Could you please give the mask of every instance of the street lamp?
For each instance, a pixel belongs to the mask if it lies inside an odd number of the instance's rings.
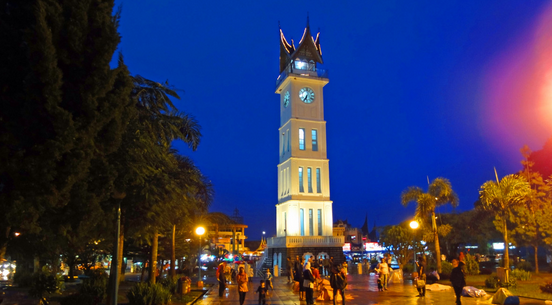
[[[415,220],[414,220],[409,223],[410,227],[414,230],[418,229],[419,225],[419,223]],[[416,263],[416,256],[415,247],[413,243],[414,262],[414,272],[418,271],[417,270]]]
[[[201,256],[201,237],[205,232],[205,228],[201,226],[198,226],[195,231],[196,233],[199,237],[199,241],[198,268],[198,286],[200,285],[201,279],[201,264],[200,260]]]

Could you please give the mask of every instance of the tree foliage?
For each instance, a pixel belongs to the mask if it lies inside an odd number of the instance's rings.
[[[524,204],[518,206],[514,209],[512,218],[510,219],[514,226],[513,233],[513,238],[518,246],[528,246],[533,248],[535,255],[535,272],[539,273],[537,252],[539,246],[552,242],[552,226],[550,222],[552,218],[552,179],[545,181],[539,172],[533,170],[535,163],[530,160],[531,150],[526,145],[520,150],[524,158],[521,162],[524,169],[518,174],[526,178],[529,183],[531,190],[530,194]]]
[[[429,184],[428,191],[424,193],[421,188],[414,186],[410,187],[401,193],[401,201],[404,206],[406,206],[413,201],[417,203],[416,210],[416,217],[424,222],[430,222],[433,237],[432,240],[435,246],[435,254],[438,272],[441,272],[441,258],[439,241],[438,228],[436,221],[435,208],[449,203],[454,207],[458,206],[458,197],[453,190],[449,179],[438,177]],[[443,232],[448,229],[442,228]]]
[[[523,176],[511,174],[504,177],[499,181],[497,175],[497,182],[493,181],[487,181],[481,186],[480,193],[480,205],[475,207],[492,213],[496,217],[495,225],[498,231],[502,233],[505,246],[504,255],[504,266],[509,267],[509,240],[508,235],[509,225],[508,227],[509,220],[513,219],[515,209],[524,204],[531,192],[530,185]]]
[[[552,136],[546,142],[541,150],[533,151],[527,151],[529,154],[528,159],[524,153],[524,158],[526,158],[526,161],[531,162],[533,166],[532,170],[540,173],[542,177],[548,178],[552,176]]]
[[[38,1],[2,1],[0,13],[0,108],[0,206],[0,222],[2,232],[1,241],[4,247],[16,228],[26,234],[40,233],[44,236],[61,236],[76,241],[77,231],[85,230],[79,221],[85,213],[102,214],[99,204],[110,196],[111,185],[116,174],[106,159],[118,149],[129,118],[134,108],[129,98],[132,85],[126,66],[120,60],[117,68],[110,68],[110,62],[120,40],[117,30],[119,13],[113,14],[113,1],[88,0],[80,1]],[[94,227],[96,221],[101,221],[101,216],[92,221],[89,215],[87,225]],[[50,220],[53,215],[64,220],[54,222]],[[69,241],[58,240],[66,245]]]
[[[380,241],[396,258],[400,266],[403,267],[408,261],[414,257],[414,251],[419,251],[422,249],[421,240],[421,236],[417,234],[417,230],[413,230],[408,226],[408,222],[404,222],[398,225],[390,226],[385,227],[380,236]]]
[[[460,245],[477,245],[480,253],[486,255],[489,241],[502,239],[502,235],[497,231],[493,223],[494,215],[479,209],[472,210],[459,213],[446,213],[440,215],[439,222],[449,225],[451,229],[450,233],[445,236],[440,235],[441,237],[443,253],[449,258],[458,256],[457,250]]]

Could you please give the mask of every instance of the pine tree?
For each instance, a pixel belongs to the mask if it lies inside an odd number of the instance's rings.
[[[0,237],[4,249],[14,225],[28,234],[41,231],[41,220],[47,211],[59,213],[67,209],[75,211],[84,206],[96,206],[110,195],[111,184],[116,175],[105,159],[118,149],[129,118],[135,109],[129,98],[132,82],[124,64],[120,60],[117,68],[111,68],[110,63],[121,37],[117,32],[119,13],[113,14],[114,1],[98,0],[23,1],[5,0],[0,2],[0,185],[0,227],[7,234]]]

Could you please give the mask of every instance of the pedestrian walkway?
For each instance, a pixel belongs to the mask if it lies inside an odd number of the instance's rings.
[[[390,283],[388,290],[383,292],[378,292],[377,287],[377,277],[373,275],[348,275],[348,285],[345,292],[346,296],[345,302],[347,305],[396,304],[414,304],[418,305],[423,304],[455,304],[455,296],[452,289],[445,291],[427,291],[425,297],[418,297],[416,290],[410,281],[405,281],[405,283],[395,284]],[[267,297],[267,304],[272,305],[295,305],[306,304],[306,301],[300,301],[297,292],[293,292],[285,277],[274,278],[274,291],[270,291],[269,297]],[[232,284],[228,286],[223,297],[218,297],[218,283],[212,289],[194,304],[203,305],[221,304],[228,305],[239,305],[239,299],[237,286]],[[245,304],[258,304],[258,296],[255,292],[259,284],[259,278],[254,278],[249,287],[249,291],[246,296]],[[481,299],[462,297],[462,305],[483,304],[491,304],[491,298]],[[539,300],[521,299],[521,304],[526,305],[541,305],[546,303]],[[317,304],[333,304],[333,301],[316,301]],[[315,298],[318,294],[315,291]]]

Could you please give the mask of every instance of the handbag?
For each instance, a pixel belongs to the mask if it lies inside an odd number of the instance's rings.
[[[417,287],[420,288],[424,287],[426,285],[425,280],[419,279],[417,281]]]
[[[303,282],[303,287],[308,288],[313,288],[314,286],[314,285],[310,280],[306,279],[304,279]]]

